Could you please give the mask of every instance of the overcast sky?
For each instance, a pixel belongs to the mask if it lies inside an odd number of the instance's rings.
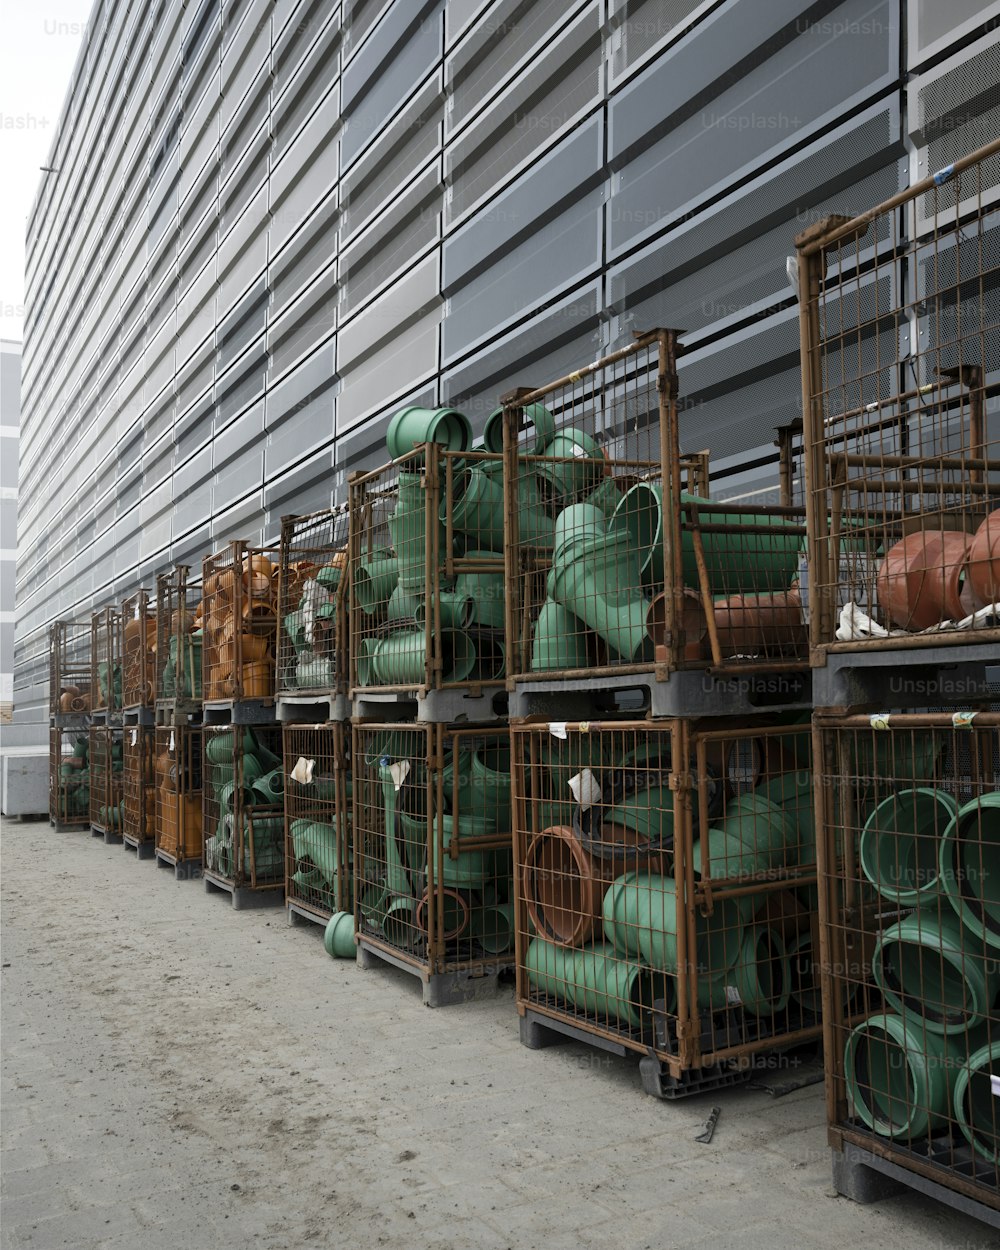
[[[22,339],[24,247],[26,221],[54,136],[92,5],[92,0],[5,0],[0,21],[0,172],[3,190],[0,205],[0,338]]]

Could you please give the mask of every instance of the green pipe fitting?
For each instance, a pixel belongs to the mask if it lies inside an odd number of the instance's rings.
[[[772,1016],[786,1008],[789,1002],[792,983],[791,965],[786,947],[779,930],[767,925],[753,925],[746,930],[736,965],[728,975],[739,996],[745,1010],[758,1017]]]
[[[914,906],[939,892],[940,837],[953,821],[957,808],[955,800],[942,789],[922,787],[897,791],[878,804],[868,817],[859,840],[858,851],[861,869],[882,896],[903,906]]]
[[[495,554],[504,550],[504,497],[502,480],[490,474],[480,464],[472,464],[454,476],[451,500],[443,499],[439,511],[439,520],[445,524],[450,507],[453,529],[470,537],[477,547],[491,550]]]
[[[403,622],[411,624],[416,622],[416,614],[421,602],[420,598],[407,592],[401,586],[396,585],[391,594],[388,601],[387,621],[391,624],[397,624]]]
[[[503,954],[513,949],[515,934],[515,914],[513,902],[485,902],[472,910],[470,929],[471,935],[488,955]]]
[[[473,440],[471,426],[467,418],[455,409],[447,408],[432,409],[416,406],[399,410],[391,419],[387,433],[386,440],[390,457],[394,460],[406,455],[423,444],[440,443],[447,451],[460,452],[468,450]]]
[[[750,854],[760,856],[766,867],[779,867],[785,864],[789,849],[796,845],[796,833],[793,821],[785,811],[759,790],[739,795],[741,796],[727,804],[725,816],[719,826],[723,832],[739,839]]]
[[[334,565],[329,564],[321,567],[315,572],[315,581],[332,594],[339,585],[342,574],[342,567],[338,565]]]
[[[359,644],[357,660],[357,680],[360,687],[369,687],[375,685],[374,656],[382,639],[368,636],[361,639]]]
[[[556,518],[553,548],[553,561],[559,560],[567,550],[579,547],[587,548],[595,542],[604,538],[607,532],[607,520],[601,509],[589,503],[577,503],[564,508]]]
[[[993,948],[1000,947],[1000,792],[991,792],[967,802],[958,810],[952,823],[942,836],[940,848],[940,880],[945,893],[955,911],[970,932]]]
[[[583,502],[588,505],[599,509],[607,522],[609,522],[622,498],[622,494],[618,484],[613,477],[606,477],[597,487]]]
[[[390,899],[390,894],[383,884],[368,883],[363,885],[357,896],[357,907],[360,915],[364,921],[374,928],[381,930]]]
[[[456,760],[453,756],[442,771],[445,804],[458,814],[463,836],[469,836],[466,832],[471,822],[477,822],[484,832],[497,830],[506,831],[511,828],[511,779],[509,742],[480,741],[470,750],[462,750]],[[456,771],[458,783],[458,807],[454,809]]]
[[[649,604],[638,585],[636,561],[624,542],[610,539],[599,539],[592,543],[578,544],[571,539],[555,557],[547,581],[547,596],[562,605],[603,638],[614,653],[627,663],[644,655],[652,657],[652,643],[646,631],[646,620]]]
[[[356,958],[356,947],[354,939],[354,918],[352,914],[347,912],[334,912],[327,923],[324,933],[324,946],[326,951],[331,957],[340,958]]]
[[[364,613],[371,616],[377,615],[389,601],[399,582],[399,565],[396,558],[386,555],[377,555],[373,553],[368,559],[359,563],[354,572],[353,587],[354,599]]]
[[[327,657],[306,653],[298,657],[295,672],[295,681],[296,687],[303,690],[316,689],[328,689],[333,686],[335,678],[333,662]]]
[[[245,752],[242,757],[241,768],[244,785],[250,786],[264,774],[265,766],[256,753],[252,752]]]
[[[656,997],[667,998],[667,1011],[675,1010],[676,994],[672,980],[658,975],[651,969],[619,957],[611,944],[598,944],[577,949],[558,947],[537,936],[529,943],[525,958],[526,971],[530,983],[542,992],[570,1003],[575,1007],[594,1016],[616,1020],[636,1028],[643,1028]]]
[[[543,604],[533,630],[532,640],[531,671],[586,668],[591,666],[583,624],[566,608],[549,598]]]
[[[960,1069],[953,1090],[953,1102],[955,1117],[962,1132],[977,1153],[995,1165],[1000,1163],[1000,1112],[997,1107],[997,1100],[992,1091],[991,1075],[1000,1071],[1000,1041],[994,1041],[975,1050]]]
[[[338,830],[331,824],[299,818],[291,822],[289,828],[293,851],[296,861],[307,860],[312,863],[321,877],[329,884],[335,883],[339,866],[338,847]]]
[[[767,856],[746,846],[738,837],[716,828],[711,829],[693,843],[692,854],[695,876],[700,877],[706,874],[703,868],[703,847],[707,847],[708,856],[707,877],[714,882],[733,880],[738,881],[769,870],[770,864]],[[761,893],[742,895],[732,901],[744,923],[748,923],[764,901]]]
[[[306,650],[308,646],[305,635],[305,622],[301,611],[294,611],[285,616],[282,623],[286,634],[296,651]]]
[[[217,797],[217,804],[221,812],[236,810],[237,806],[244,807],[253,805],[255,798],[252,790],[244,785],[239,793],[235,782],[229,781],[219,789]]]
[[[952,1104],[952,1091],[966,1053],[964,1039],[941,1036],[924,1028],[918,1019],[879,1012],[858,1025],[848,1037],[844,1054],[844,1068],[848,1099],[855,1115],[876,1134],[896,1140],[919,1139],[943,1124]]]
[[[442,628],[448,630],[465,630],[471,623],[475,606],[473,599],[457,589],[441,589],[436,597],[439,608]],[[432,594],[417,601],[414,616],[415,623],[423,630],[429,612],[433,618],[435,596]]]
[[[813,778],[811,771],[801,770],[774,777],[759,787],[758,792],[782,809],[794,829],[794,843],[788,849],[796,852],[795,859],[800,866],[815,864],[817,855]]]
[[[397,500],[394,512],[386,521],[392,539],[398,567],[398,584],[411,594],[422,594],[426,591],[427,551],[431,536],[428,532],[427,495],[422,474],[402,471],[398,475]],[[439,546],[442,553],[445,545],[445,527],[438,522]]]
[[[500,569],[497,573],[462,573],[456,578],[455,593],[471,599],[473,603],[472,623],[491,628],[505,629],[505,606],[506,600],[504,572]],[[469,559],[496,560],[496,553],[476,550],[467,552]]]
[[[386,941],[392,945],[404,950],[413,948],[423,936],[417,925],[416,916],[417,901],[409,897],[396,897],[389,902],[382,925],[382,930]]]
[[[872,962],[874,978],[892,1009],[909,1018],[919,1018],[927,1030],[934,1033],[954,1034],[968,1031],[989,1016],[1000,986],[1000,975],[995,962],[978,956],[958,917],[944,909],[931,908],[929,903],[927,910],[912,913],[883,932],[875,948]]]
[[[321,873],[314,869],[310,871],[297,870],[293,873],[292,879],[301,891],[321,889],[323,885],[323,879]]]
[[[678,908],[675,880],[662,876],[631,872],[618,877],[605,894],[603,906],[604,935],[624,955],[638,955],[651,967],[674,975],[680,971],[677,940],[678,924],[686,922],[683,905]],[[711,917],[696,915],[696,948],[693,961],[688,953],[687,968],[713,980],[733,966],[739,956],[742,942],[743,925],[739,909],[732,899],[716,900]]]
[[[252,788],[264,798],[265,802],[272,803],[279,801],[284,795],[284,775],[282,769],[275,769],[258,777],[252,783]]]
[[[555,434],[556,425],[554,416],[540,403],[527,404],[522,410],[523,420],[534,425],[535,437],[532,454],[541,455]],[[486,450],[494,454],[500,454],[503,450],[503,406],[496,408],[488,417],[483,436],[483,445]]]
[[[427,651],[425,630],[421,629],[399,631],[378,641],[371,654],[371,662],[375,677],[381,684],[422,684],[426,676]],[[477,655],[475,640],[461,630],[442,631],[440,638],[442,657],[442,680],[446,683],[467,681],[475,668]]]
[[[558,504],[567,504],[594,491],[607,473],[607,461],[595,440],[583,431],[567,427],[555,434],[545,446],[542,459],[535,463],[535,473],[548,483],[554,501]]]

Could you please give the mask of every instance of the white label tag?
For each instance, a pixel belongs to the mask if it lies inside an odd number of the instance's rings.
[[[881,713],[870,716],[870,726],[874,730],[887,731],[890,727],[890,713]]]
[[[134,609],[134,619],[138,620],[140,617],[140,610],[138,602],[137,602]]]
[[[393,781],[395,790],[398,792],[410,771],[410,766],[409,761],[405,760],[393,764],[389,766],[389,771]]]
[[[601,788],[591,769],[586,769],[569,780],[568,784],[574,798],[583,811],[585,811],[601,801],[602,795]]]
[[[738,1006],[742,1005],[742,1000],[737,987],[730,985],[726,985],[725,988],[726,1001],[728,1005],[734,1006]]]
[[[567,739],[568,735],[567,730],[567,722],[549,722],[549,731],[551,735],[563,740]]]
[[[971,711],[957,712],[953,714],[952,721],[954,729],[968,729],[972,727],[975,717],[978,713]]]
[[[168,748],[171,753],[175,750],[175,738],[174,733],[175,732],[171,731]]]
[[[303,757],[299,757],[294,767],[289,775],[292,780],[301,784],[312,784],[313,774],[315,766],[315,760],[310,760]]]
[[[991,1074],[990,1076],[991,1092],[994,1097],[1000,1097],[1000,1076]]]
[[[137,743],[137,729],[132,729],[131,736],[131,745],[134,747]]]

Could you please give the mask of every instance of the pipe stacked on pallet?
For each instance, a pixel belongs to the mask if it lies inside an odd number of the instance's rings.
[[[169,627],[165,636],[166,650],[160,672],[158,697],[165,700],[200,700],[202,696],[202,661],[203,627],[202,605],[200,599],[193,611],[183,606],[174,607],[169,615]]]
[[[274,691],[274,646],[277,609],[278,568],[264,552],[252,549],[244,542],[233,542],[223,551],[206,559],[203,564],[204,640],[203,663],[203,697],[206,702],[272,698]]]
[[[203,730],[204,750],[203,779],[204,867],[239,887],[274,889],[284,883],[284,777],[282,767],[280,729],[276,726],[204,726]]]
[[[203,853],[202,780],[202,726],[176,725],[156,728],[155,740],[156,820],[156,847],[176,863],[201,862]]]
[[[515,853],[521,892],[518,1004],[673,1062],[679,1073],[712,1063],[711,1055],[738,1056],[818,1034],[820,1010],[816,978],[815,861],[810,734],[800,715],[753,725],[680,721],[571,724],[524,721],[512,724],[515,789]]]
[[[50,819],[58,824],[76,824],[83,826],[89,823],[90,801],[89,734],[87,728],[71,729],[52,728],[50,732]]]
[[[1000,715],[980,712],[848,718],[840,723],[830,714],[821,719],[825,746],[823,861],[827,871],[825,920],[833,1013],[827,1023],[828,1063],[837,1086],[837,1126],[890,1144],[903,1160],[918,1159],[939,1169],[945,1182],[987,1196],[994,1206],[1000,1182],[1000,962]]]
[[[121,831],[124,837],[135,845],[155,841],[156,797],[154,763],[154,731],[151,726],[133,725],[123,728],[122,813]]]
[[[155,697],[157,626],[155,612],[149,611],[149,597],[145,589],[125,598],[122,605],[122,654],[123,676],[122,706],[126,708],[139,706],[152,707]]]
[[[339,681],[337,594],[348,553],[344,549],[321,566],[308,559],[288,563],[283,587],[279,631],[279,690],[334,691]]]
[[[123,745],[121,727],[100,724],[90,726],[88,755],[90,778],[90,823],[93,828],[106,833],[120,831],[122,820],[122,803]]]
[[[49,686],[50,716],[80,716],[90,712],[92,620],[83,621],[59,620],[54,622],[49,632]]]

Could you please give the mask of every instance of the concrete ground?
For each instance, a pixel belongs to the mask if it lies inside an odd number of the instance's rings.
[[[82,833],[55,834],[47,824],[7,824],[3,833],[2,1250],[213,1250],[374,1247],[438,1250],[703,1248],[973,1250],[998,1244],[990,1228],[912,1194],[864,1208],[831,1194],[820,1085],[777,1099],[745,1089],[676,1104],[661,1104],[642,1095],[635,1065],[574,1044],[535,1052],[521,1048],[511,994],[437,1010],[423,1008],[415,980],[388,967],[365,971],[325,956],[318,927],[288,929],[283,911],[234,912],[226,899]],[[693,1141],[714,1101],[723,1106],[712,1144]]]

